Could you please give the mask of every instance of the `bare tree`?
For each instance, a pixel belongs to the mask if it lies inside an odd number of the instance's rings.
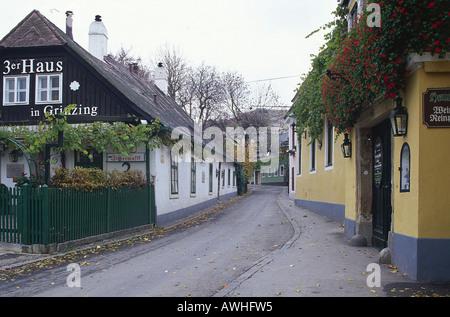
[[[213,121],[220,116],[223,106],[224,96],[221,75],[215,67],[203,63],[195,69],[190,68],[187,73],[186,79],[182,88],[181,88],[178,100],[181,106],[197,123],[202,125],[205,129],[207,122]]]
[[[222,81],[223,79],[224,101],[229,112],[228,116],[234,118],[237,122],[241,121],[243,117],[245,112],[249,111],[250,107],[250,92],[249,87],[242,76],[236,72],[228,72],[223,74]]]
[[[132,53],[132,48],[126,49],[122,46],[116,53],[112,55],[112,58],[121,64],[129,68],[133,72],[144,79],[149,82],[152,80],[152,72],[149,67],[145,65],[140,57],[135,57]]]
[[[275,92],[270,84],[266,85],[257,85],[254,91],[253,90],[253,95],[251,99],[251,105],[250,110],[254,109],[263,108],[275,108],[280,106],[281,104],[279,95]]]
[[[173,45],[165,44],[160,47],[156,53],[151,59],[153,65],[157,65],[158,63],[162,62],[166,69],[168,74],[168,95],[173,99],[178,101],[178,96],[186,80],[187,72],[188,70],[187,61],[180,49]]]
[[[252,89],[240,73],[234,72],[221,72],[215,67],[203,63],[196,67],[189,66],[187,60],[181,50],[173,45],[163,44],[150,59],[151,63],[155,66],[162,62],[168,72],[168,95],[175,100],[186,113],[205,129],[212,125],[220,126],[224,128],[229,125],[246,127],[253,126],[257,127],[273,125],[274,121],[278,121],[278,112],[273,110],[280,105],[279,97],[270,85],[259,85]],[[143,63],[140,57],[136,58],[131,54],[131,49],[121,48],[114,57],[118,61],[126,66],[136,64],[145,72],[144,77],[151,73]]]

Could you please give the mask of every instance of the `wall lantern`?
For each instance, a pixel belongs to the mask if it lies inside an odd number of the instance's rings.
[[[292,127],[294,132],[298,134],[303,134],[304,139],[308,138],[307,137],[307,131],[305,130],[304,129],[301,133],[300,130],[297,128],[296,130],[296,124],[295,123],[291,124]]]
[[[396,107],[394,108],[394,112],[391,114],[390,119],[393,132],[394,136],[405,136],[407,133],[407,127],[408,115],[406,111],[406,108],[402,106],[402,99],[399,95],[396,98]]]
[[[10,162],[17,162],[18,160],[18,155],[17,151],[14,150],[9,153],[9,158]]]
[[[345,133],[344,136],[345,137],[344,140],[343,145],[342,143],[341,148],[344,158],[350,158],[352,153],[352,147],[350,139],[348,137],[348,133]]]

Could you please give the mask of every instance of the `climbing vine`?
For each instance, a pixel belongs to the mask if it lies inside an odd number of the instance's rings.
[[[331,31],[325,34],[326,43],[321,49],[318,55],[313,55],[311,69],[307,75],[302,76],[302,83],[298,86],[296,98],[292,112],[296,119],[296,128],[299,137],[308,127],[308,132],[312,139],[317,139],[321,135],[324,123],[323,119],[323,115],[325,111],[321,93],[322,79],[333,60],[346,34],[347,24],[345,17],[347,10],[339,6],[333,14],[335,19],[321,28],[324,30],[331,29]],[[317,30],[308,35],[308,37],[319,31]]]
[[[0,127],[0,139],[5,138],[9,138],[13,140],[19,140],[27,147],[26,151],[33,155],[44,151],[46,144],[58,142],[58,132],[63,131],[63,145],[59,150],[80,151],[88,154],[88,149],[95,149],[98,153],[110,151],[124,155],[129,155],[138,146],[148,144],[150,148],[155,148],[161,146],[160,127],[159,120],[155,120],[149,124],[138,124],[138,120],[133,124],[122,122],[114,122],[110,123],[98,121],[86,124],[68,124],[65,116],[46,115],[46,120],[41,122],[36,126],[4,126]],[[13,144],[7,144],[11,149],[15,148]]]
[[[338,8],[335,13],[334,30],[328,34],[327,44],[313,60],[312,68],[298,89],[298,97],[292,113],[297,117],[297,129],[301,132],[307,127],[312,138],[318,138],[322,132],[324,114],[340,134],[350,130],[356,122],[364,108],[371,104],[379,97],[392,98],[407,86],[407,56],[412,53],[429,53],[443,58],[449,50],[450,42],[450,0],[438,0],[378,1],[370,0],[367,4],[378,3],[381,14],[381,22],[379,26],[371,27],[366,22],[372,12],[364,12],[352,30],[347,32],[345,17],[346,11]]]
[[[341,132],[351,129],[354,125],[363,109],[374,102],[377,97],[394,98],[407,84],[407,61],[409,53],[417,53],[421,54],[429,52],[442,58],[447,52],[450,45],[450,0],[429,1],[415,0],[407,1],[371,1],[379,4],[381,12],[381,22],[379,27],[370,27],[366,22],[369,17],[370,12],[364,12],[357,24],[347,35],[329,69],[330,73],[335,76],[324,76],[322,80],[322,98],[327,116],[332,124]]]

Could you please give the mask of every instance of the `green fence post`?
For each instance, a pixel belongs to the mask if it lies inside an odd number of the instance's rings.
[[[112,218],[111,211],[111,189],[109,186],[107,189],[107,195],[106,210],[107,220],[106,218],[107,224],[106,232],[109,233],[111,228],[111,216]]]
[[[22,233],[21,231],[22,243],[24,245],[29,245],[31,244],[30,237],[30,222],[31,218],[30,216],[31,212],[30,199],[31,199],[30,194],[30,188],[28,184],[24,184],[22,188],[22,194],[20,195],[21,199],[22,200],[20,205],[21,205],[22,210],[18,210],[22,215]]]
[[[41,195],[40,195],[42,200],[41,207],[42,205],[41,211],[42,221],[41,242],[42,244],[47,245],[49,244],[49,232],[50,228],[49,219],[49,189],[47,185],[43,185],[41,188]]]
[[[150,223],[155,224],[156,224],[156,214],[155,195],[155,187],[153,184],[149,184],[149,201],[150,219]]]

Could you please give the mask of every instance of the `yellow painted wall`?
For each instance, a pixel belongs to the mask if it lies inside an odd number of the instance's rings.
[[[422,118],[421,113],[421,104],[420,97],[418,93],[420,85],[420,69],[409,78],[409,85],[406,94],[402,95],[403,101],[403,105],[407,108],[408,116],[408,129],[406,137],[394,137],[393,140],[392,180],[393,214],[394,232],[403,234],[409,236],[417,237],[418,233],[418,218],[419,170],[419,131],[418,127]],[[402,147],[405,141],[410,145],[410,192],[400,193],[400,173],[397,168],[400,167],[400,156]]]
[[[392,190],[393,228],[394,232],[412,237],[425,238],[450,238],[450,128],[428,128],[423,122],[422,95],[429,88],[450,88],[450,61],[441,62],[430,61],[424,63],[424,67],[418,69],[409,76],[407,90],[401,94],[409,115],[407,136],[393,138],[392,149]],[[345,218],[357,220],[356,209],[357,199],[356,194],[357,190],[355,160],[355,134],[353,130],[350,135],[353,146],[353,156],[349,159],[344,159],[339,146],[343,143],[343,136],[338,137],[334,145],[334,161],[333,168],[329,169],[325,168],[325,144],[320,151],[316,145],[316,169],[315,173],[310,173],[310,152],[309,139],[302,139],[302,169],[301,176],[296,175],[296,199],[345,205]],[[405,141],[409,144],[411,157],[410,192],[400,192],[400,166],[401,150]]]
[[[419,237],[426,238],[450,238],[450,168],[449,164],[450,154],[450,128],[427,128],[425,124],[420,124],[420,161],[419,174],[420,178],[419,193]],[[427,72],[428,64],[438,64],[431,62],[425,63],[423,80],[420,81],[420,96],[428,88],[450,88],[450,62],[441,63],[437,72]],[[445,68],[448,72],[442,72]],[[422,97],[420,101],[422,105]]]
[[[339,136],[334,145],[333,168],[325,167],[325,138],[322,137],[323,146],[320,151],[316,140],[316,172],[310,172],[310,152],[309,137],[306,139],[302,138],[302,168],[301,175],[297,175],[296,180],[296,199],[330,203],[337,204],[345,204],[345,185],[346,175],[344,172],[343,156],[340,147],[343,142],[343,136]]]
[[[423,123],[422,106],[422,94],[429,88],[450,88],[450,62],[425,62],[424,68],[419,68],[409,77],[409,85],[405,95],[404,104],[407,108],[409,116],[408,123],[408,135],[403,138],[395,138],[394,143],[394,209],[394,231],[410,236],[422,238],[450,238],[450,128],[429,128]],[[408,142],[411,150],[411,193],[399,193],[399,173],[397,169],[400,165],[400,153],[403,142]]]
[[[345,183],[343,185],[345,192],[345,218],[357,221],[356,210],[357,210],[356,203],[356,179],[355,154],[356,136],[354,131],[351,131],[349,135],[352,145],[352,157],[344,159],[341,151],[339,150],[338,154],[340,163],[344,166],[345,174]],[[339,147],[343,142],[344,137],[340,137],[338,141]]]

